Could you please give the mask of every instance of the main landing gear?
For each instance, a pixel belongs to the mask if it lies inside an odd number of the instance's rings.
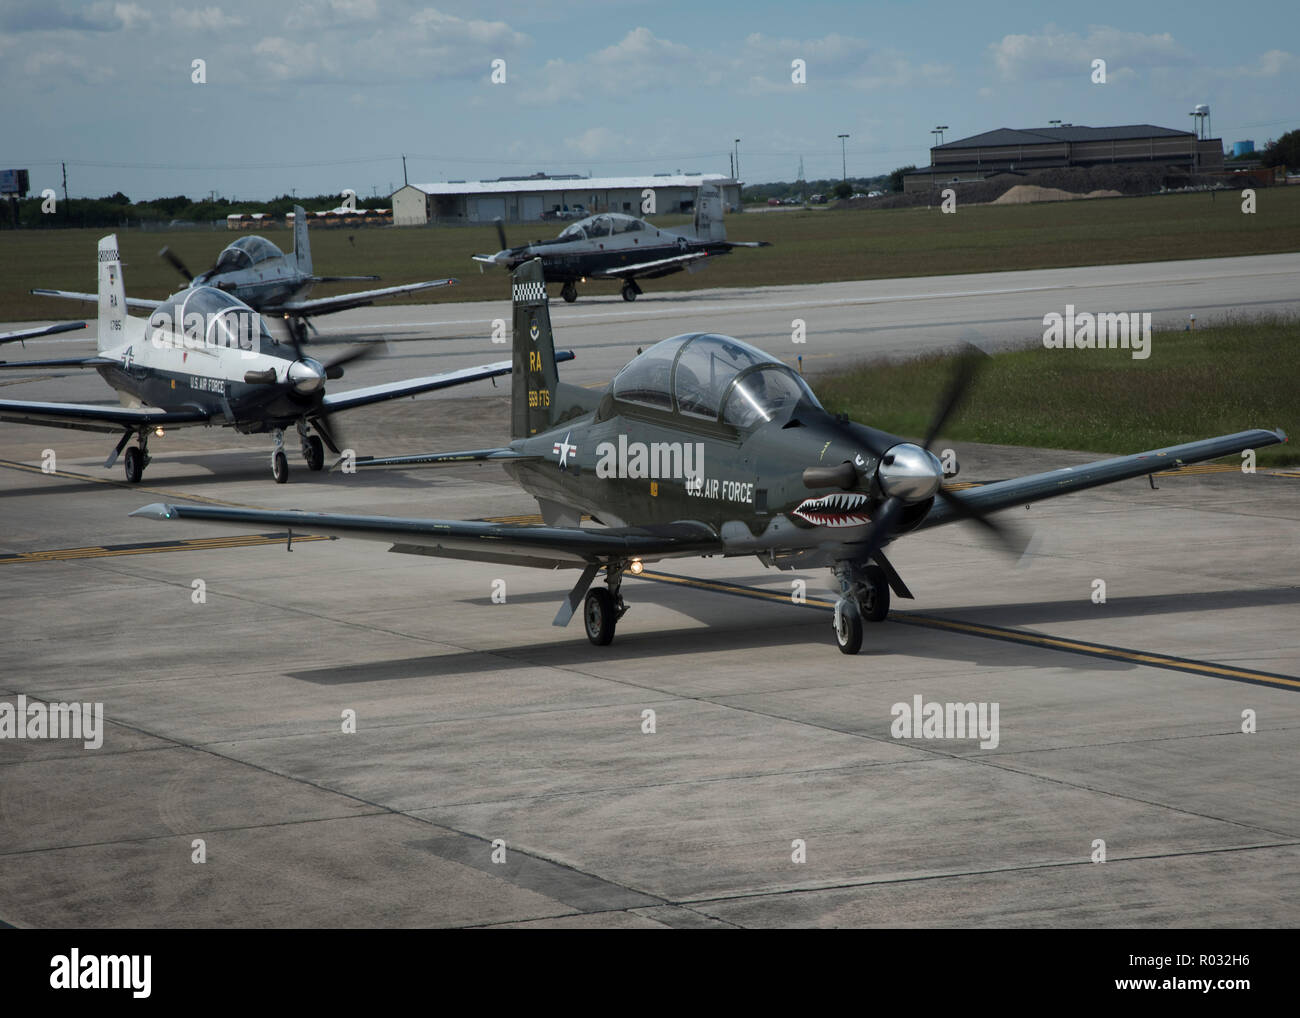
[[[140,482],[145,468],[151,460],[147,451],[148,438],[149,432],[147,428],[138,430],[138,446],[127,446],[133,434],[129,431],[126,432],[106,461],[104,466],[110,468],[125,448],[124,471],[127,482],[133,484]]]
[[[629,279],[624,282],[621,293],[624,300],[630,302],[635,301],[636,297],[643,292],[637,283],[633,279]]]
[[[561,289],[561,296],[565,302],[570,303],[576,302],[577,294],[576,284],[571,280],[564,283]]]
[[[890,604],[890,587],[884,570],[874,563],[865,565],[849,561],[842,561],[835,564],[834,571],[840,585],[841,595],[835,606],[833,625],[837,644],[842,653],[852,655],[859,653],[863,640],[863,621],[879,622],[886,618]]]
[[[300,444],[300,451],[309,470],[317,472],[323,469],[325,461],[324,446],[321,437],[310,433],[306,419],[299,419],[296,426]],[[272,471],[275,482],[279,484],[287,483],[289,475],[289,466],[287,456],[284,450],[284,431],[277,428],[272,433],[273,446],[272,459]]]
[[[589,641],[596,646],[607,646],[612,642],[618,620],[625,614],[628,609],[620,594],[622,574],[626,566],[622,562],[606,566],[606,588],[592,588],[586,595],[583,614],[585,630]]]
[[[302,455],[309,469],[314,472],[320,471],[323,467],[325,458],[323,444],[321,438],[316,435],[309,434],[306,422],[300,419],[297,423],[297,427]]]

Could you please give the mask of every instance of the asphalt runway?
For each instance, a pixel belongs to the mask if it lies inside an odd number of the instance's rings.
[[[1278,927],[1300,920],[1300,810],[1295,771],[1300,714],[1300,471],[1197,470],[1122,483],[1008,513],[1033,538],[1031,555],[1012,562],[964,523],[897,541],[890,556],[918,598],[868,630],[862,654],[847,659],[833,647],[825,572],[776,573],[749,559],[662,562],[623,586],[631,609],[608,649],[549,624],[574,575],[390,554],[375,543],[280,538],[130,518],[140,504],[170,500],[456,518],[523,516],[537,509],[497,467],[312,476],[295,456],[289,485],[271,483],[267,439],[196,428],[153,440],[154,461],[137,487],[99,465],[113,443],[102,435],[0,424],[0,701],[103,703],[103,743],[0,738],[0,921],[16,926],[969,926]],[[1173,319],[1296,305],[1297,255],[694,294],[678,302],[653,290],[632,305],[604,295],[553,307],[558,346],[578,351],[562,378],[603,383],[639,346],[680,331],[726,331],[792,359],[788,320],[805,310],[809,375],[872,353],[899,355],[952,342],[974,327],[993,345],[1038,335],[1047,310],[1154,310]],[[507,357],[488,337],[506,304],[372,308],[330,321],[329,330],[392,338],[392,356],[360,363],[341,388]],[[485,384],[344,416],[347,439],[364,454],[477,447],[506,439],[506,391]],[[894,737],[895,706],[921,701],[998,705],[998,739]],[[1091,454],[958,445],[964,483],[1097,459]],[[8,398],[109,401],[98,377],[5,374]],[[34,342],[7,357],[73,356],[93,343]],[[791,603],[793,580],[806,582],[808,604]],[[56,471],[40,470],[44,449],[56,451]]]

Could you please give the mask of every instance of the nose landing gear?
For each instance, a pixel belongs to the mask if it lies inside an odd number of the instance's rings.
[[[887,617],[890,604],[890,587],[884,570],[874,563],[863,565],[849,560],[835,563],[834,571],[841,587],[841,597],[836,601],[833,624],[837,644],[842,653],[853,655],[860,651],[863,640],[863,621],[880,622]]]

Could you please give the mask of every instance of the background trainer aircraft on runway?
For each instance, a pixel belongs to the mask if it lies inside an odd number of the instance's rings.
[[[898,536],[968,519],[1006,538],[988,514],[1019,505],[1287,440],[1282,432],[1254,430],[988,484],[960,495],[942,488],[944,469],[930,449],[973,378],[974,360],[964,360],[920,444],[826,413],[798,373],[758,349],[724,335],[688,334],[664,340],[630,360],[602,394],[559,382],[541,263],[534,259],[514,273],[512,440],[509,447],[358,462],[359,467],[499,462],[540,504],[544,526],[161,504],[146,506],[132,514],[158,519],[211,522],[391,542],[393,551],[546,568],[571,567],[583,570],[554,622],[565,626],[585,596],[584,623],[592,644],[608,645],[626,608],[619,590],[623,576],[652,560],[677,557],[756,555],[764,565],[786,569],[829,566],[840,584],[833,627],[841,652],[857,653],[863,639],[863,620],[880,621],[888,612],[890,593],[913,597],[882,549]],[[589,514],[604,527],[581,527],[582,514]],[[590,587],[602,569],[606,587]]]
[[[661,277],[678,271],[703,267],[709,258],[729,253],[733,248],[770,246],[770,242],[732,242],[725,239],[720,192],[716,185],[706,184],[700,188],[696,203],[694,229],[675,231],[658,228],[645,220],[614,213],[595,215],[570,225],[555,238],[510,249],[500,220],[496,223],[502,250],[493,255],[477,254],[472,259],[483,265],[494,265],[512,270],[537,257],[542,261],[546,282],[563,282],[561,295],[567,303],[577,299],[577,282],[592,279],[622,279],[622,297],[631,302],[642,292],[635,279]]]
[[[196,277],[168,247],[159,252],[184,278],[188,287],[211,286],[229,293],[261,314],[283,316],[296,341],[306,342],[309,317],[368,305],[385,298],[455,284],[455,279],[447,278],[311,299],[306,296],[316,283],[377,280],[379,276],[318,276],[313,274],[307,214],[302,206],[294,206],[294,250],[288,255],[263,236],[254,234],[242,236],[222,250],[212,268]],[[96,294],[34,288],[32,294],[96,302]],[[152,311],[163,302],[128,297],[128,307]]]
[[[330,417],[344,410],[506,374],[513,365],[508,361],[330,394],[325,392],[325,381],[341,378],[345,364],[376,349],[359,346],[326,361],[304,356],[297,342],[280,343],[269,333],[261,316],[228,292],[204,284],[191,287],[152,305],[149,321],[129,317],[116,236],[111,235],[98,242],[98,353],[94,357],[0,363],[10,369],[93,367],[118,393],[122,406],[0,400],[0,420],[120,434],[121,439],[104,464],[110,468],[126,447],[125,470],[128,481],[138,482],[148,461],[149,434],[164,435],[164,428],[200,425],[226,425],[244,433],[271,433],[273,441],[272,470],[277,483],[288,480],[288,461],[283,449],[283,429],[296,427],[306,465],[315,472],[324,466],[324,445],[336,454],[342,453]],[[134,435],[139,444],[126,448]]]

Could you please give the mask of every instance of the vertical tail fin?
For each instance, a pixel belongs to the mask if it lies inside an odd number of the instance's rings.
[[[694,225],[697,239],[704,241],[723,241],[726,236],[722,218],[723,213],[720,189],[714,184],[705,184],[700,187],[696,202]]]
[[[513,324],[513,354],[511,438],[524,438],[553,427],[557,415],[556,394],[558,380],[547,296],[541,258],[535,258],[522,264],[512,275]]]
[[[309,275],[313,274],[312,260],[308,230],[308,218],[305,209],[299,205],[295,205],[293,210],[294,214],[294,252],[297,268],[305,274]]]
[[[98,243],[98,311],[97,348],[100,352],[121,345],[125,336],[126,298],[117,238],[115,234],[102,238]]]

